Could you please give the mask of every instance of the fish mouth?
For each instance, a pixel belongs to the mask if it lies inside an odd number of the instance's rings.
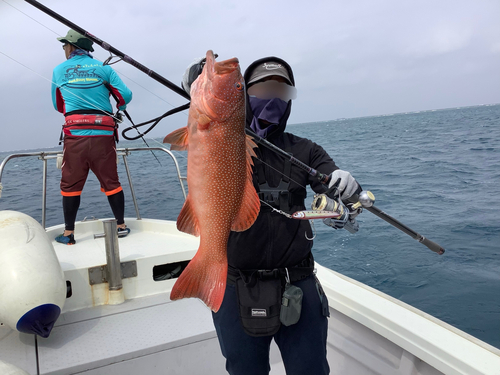
[[[207,80],[212,83],[206,85],[205,90],[206,90],[205,94],[200,97],[200,107],[207,117],[213,120],[220,120],[221,116],[215,109],[217,105],[214,108],[214,101],[219,103],[220,106],[228,100],[219,96],[212,86],[216,82],[220,82],[220,79],[224,80],[223,76],[233,74],[237,69],[239,72],[239,61],[236,57],[216,63],[214,54],[212,50],[208,50],[206,54],[206,61],[204,69]]]
[[[239,65],[239,61],[236,57],[226,60],[219,62],[215,62],[215,57],[212,50],[208,50],[206,54],[206,64],[207,72],[210,79],[215,75],[221,75],[230,73],[237,69]]]
[[[217,74],[227,74],[232,72],[239,67],[239,61],[237,57],[219,62],[216,62],[214,67],[216,75]]]

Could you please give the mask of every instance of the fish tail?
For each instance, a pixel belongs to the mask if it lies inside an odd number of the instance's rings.
[[[208,261],[199,256],[202,252],[199,250],[182,273],[174,285],[170,295],[170,300],[176,300],[184,298],[189,298],[193,297],[201,299],[212,311],[217,312],[223,300],[226,286],[227,272],[227,259],[219,262],[213,261]]]

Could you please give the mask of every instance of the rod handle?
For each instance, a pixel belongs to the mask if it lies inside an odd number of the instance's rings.
[[[431,250],[437,253],[437,254],[441,255],[446,251],[440,245],[427,238],[423,236],[418,241],[427,247]]]

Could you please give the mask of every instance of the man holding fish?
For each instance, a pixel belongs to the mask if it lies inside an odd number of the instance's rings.
[[[245,126],[302,162],[324,174],[331,174],[330,185],[339,181],[339,191],[343,200],[354,194],[359,186],[350,173],[340,170],[322,147],[309,140],[284,132],[296,94],[293,72],[288,63],[276,56],[257,60],[248,67],[242,80],[237,58],[216,63],[213,53],[209,51],[204,61],[199,60],[187,69],[182,86],[192,97],[188,126],[169,134],[164,141],[172,144],[172,149],[188,149],[188,177],[189,195],[177,221],[179,230],[201,236],[198,252],[176,283],[171,293],[171,300],[189,297],[200,297],[213,311],[213,318],[227,370],[230,374],[269,374],[269,344],[273,338],[280,349],[287,374],[329,374],[326,352],[328,302],[319,282],[313,273],[312,232],[308,220],[292,220],[291,213],[305,209],[306,186],[310,185],[315,192],[324,193],[326,188],[301,169],[265,147],[257,147],[244,132]]]

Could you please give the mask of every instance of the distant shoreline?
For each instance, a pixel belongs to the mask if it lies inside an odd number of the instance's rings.
[[[328,120],[314,121],[289,124],[287,126],[303,125],[332,122],[349,120],[358,119],[370,118],[385,117],[401,115],[414,114],[433,112],[438,112],[442,111],[455,110],[468,109],[482,107],[499,106],[500,103],[495,103],[491,104],[483,104],[467,106],[458,107],[454,107],[435,109],[420,110],[404,112],[399,112],[387,114],[374,115],[354,117],[344,118],[340,118]]]
[[[415,111],[401,112],[387,114],[364,116],[344,118],[340,118],[327,120],[303,122],[299,123],[287,124],[287,126],[307,125],[311,124],[326,123],[359,119],[386,117],[402,115],[415,114],[446,111],[451,110],[471,109],[473,108],[499,106],[500,103],[495,103],[493,104],[483,104],[467,106],[436,109],[431,109]],[[62,146],[53,146],[49,147],[41,147],[25,149],[1,150],[0,154],[4,154],[28,152],[35,152],[38,150],[55,150],[62,149]],[[118,145],[118,147],[124,147],[121,145],[131,143],[136,141],[128,141],[122,139]],[[154,136],[152,137],[147,137],[147,139],[163,139],[163,136]],[[8,155],[3,155],[0,159],[2,159]]]

